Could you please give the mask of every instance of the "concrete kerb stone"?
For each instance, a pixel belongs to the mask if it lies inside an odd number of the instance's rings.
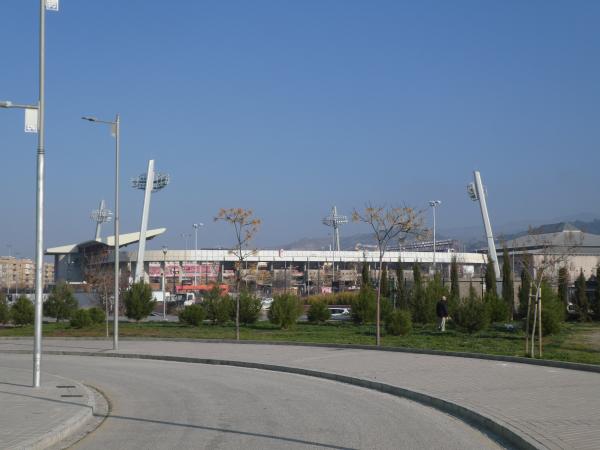
[[[214,343],[260,345],[271,345],[349,349],[351,349],[419,354],[489,360],[541,366],[589,372],[600,373],[600,365],[587,364],[545,359],[538,359],[514,356],[484,354],[480,353],[460,352],[400,347],[379,347],[370,345],[314,343],[300,342],[272,341],[213,339],[156,338],[133,338],[121,337],[120,341],[158,341],[181,342]],[[85,340],[94,341],[107,340],[106,338],[90,337],[45,337],[44,340]],[[0,340],[31,340],[31,337],[10,337],[2,336]]]
[[[22,450],[24,449],[39,450],[45,449],[60,442],[81,428],[86,422],[92,418],[96,406],[93,393],[87,387],[80,383],[70,379],[54,375],[57,378],[64,379],[66,384],[73,384],[86,395],[86,402],[88,407],[83,409],[65,421],[59,426],[48,432],[40,436],[35,436],[21,442],[16,446],[8,448],[7,450]]]
[[[53,355],[98,357],[154,360],[212,365],[218,365],[265,370],[315,377],[357,386],[408,399],[433,408],[456,417],[465,422],[477,427],[494,436],[501,441],[506,442],[518,449],[527,450],[536,450],[540,448],[533,439],[511,429],[510,425],[501,423],[475,411],[451,402],[420,392],[392,385],[334,373],[277,365],[242,361],[160,355],[62,351],[44,351],[45,354]],[[0,353],[31,354],[28,350],[0,350]]]

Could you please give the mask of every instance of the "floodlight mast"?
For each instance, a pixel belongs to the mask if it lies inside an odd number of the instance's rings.
[[[92,211],[90,216],[92,220],[96,222],[96,227],[95,240],[99,241],[101,238],[101,227],[102,223],[109,223],[112,219],[112,211],[105,208],[105,201],[102,199],[100,204],[99,209]]]
[[[497,281],[500,277],[500,271],[493,235],[486,202],[486,193],[482,183],[481,176],[479,171],[474,171],[474,181],[467,186],[467,192],[472,201],[479,201],[483,221],[488,245],[488,258],[492,261]]]
[[[138,254],[134,281],[138,282],[143,279],[144,273],[144,257],[148,222],[151,196],[151,193],[161,190],[169,184],[170,178],[168,174],[154,173],[154,160],[149,160],[146,174],[142,174],[131,180],[132,188],[145,191],[140,232],[140,236],[138,248]]]
[[[323,219],[322,222],[325,225],[333,228],[332,239],[332,291],[335,274],[335,255],[336,249],[339,253],[340,249],[339,226],[348,223],[347,217],[343,215],[338,215],[336,206],[333,206],[331,214]]]

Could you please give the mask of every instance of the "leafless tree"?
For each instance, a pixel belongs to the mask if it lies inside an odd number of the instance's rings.
[[[527,270],[532,281],[531,291],[528,296],[525,339],[525,353],[535,358],[535,335],[538,334],[538,351],[540,359],[543,354],[542,315],[542,306],[541,287],[544,280],[553,280],[561,267],[568,265],[568,261],[577,246],[581,245],[582,235],[576,235],[571,232],[565,232],[562,242],[553,242],[530,227],[528,234],[524,239],[528,246],[535,250],[530,253],[524,251],[522,259],[523,267]],[[532,311],[531,312],[533,298],[533,321],[530,338],[529,324]]]
[[[253,211],[240,208],[231,208],[227,209],[220,209],[213,221],[223,221],[233,226],[236,241],[235,246],[229,251],[237,257],[236,270],[236,287],[237,291],[236,302],[236,340],[240,340],[239,327],[239,318],[240,302],[239,304],[241,285],[243,264],[247,257],[254,253],[254,250],[248,249],[248,245],[257,232],[261,224],[261,220],[253,216]]]
[[[114,268],[109,263],[108,257],[109,253],[108,249],[104,249],[99,251],[84,253],[85,264],[82,266],[85,267],[84,277],[87,287],[87,292],[93,295],[98,306],[104,309],[106,317],[106,335],[108,338],[108,317],[110,313],[114,308]],[[119,292],[125,292],[129,287],[129,282],[130,272],[126,270],[121,270],[119,282]],[[122,311],[123,305],[121,302],[118,314]]]
[[[108,252],[98,252],[94,253],[88,253],[84,255],[86,262],[84,265],[85,269],[84,278],[87,285],[87,291],[94,296],[96,303],[105,311],[106,333],[106,337],[109,337],[108,324],[108,317],[113,305],[111,298],[114,299],[114,270],[107,264],[108,258]]]
[[[408,235],[422,236],[425,231],[423,227],[423,219],[421,213],[409,207],[388,207],[369,204],[367,204],[362,212],[354,210],[352,216],[353,222],[362,222],[368,224],[371,228],[376,241],[379,255],[377,292],[376,303],[376,344],[378,347],[381,343],[380,327],[381,297],[381,280],[383,260],[386,251],[390,243],[403,239]]]

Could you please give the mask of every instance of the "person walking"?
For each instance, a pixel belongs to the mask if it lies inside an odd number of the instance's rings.
[[[447,301],[445,296],[442,296],[438,302],[436,306],[436,312],[438,319],[438,331],[445,332],[445,328],[447,317],[448,319],[448,314]]]

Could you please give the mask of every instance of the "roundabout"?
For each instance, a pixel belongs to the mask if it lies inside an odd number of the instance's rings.
[[[171,449],[230,449],[234,448],[257,449],[308,448],[345,449],[375,448],[380,449],[410,448],[415,449],[497,449],[502,447],[480,431],[447,414],[405,399],[354,386],[299,375],[245,368],[164,361],[73,356],[46,356],[44,369],[49,373],[76,379],[81,383],[98,389],[109,399],[112,409],[106,420],[96,429],[71,447],[75,449]],[[0,359],[0,366],[26,369],[31,362],[28,356],[3,354]]]

